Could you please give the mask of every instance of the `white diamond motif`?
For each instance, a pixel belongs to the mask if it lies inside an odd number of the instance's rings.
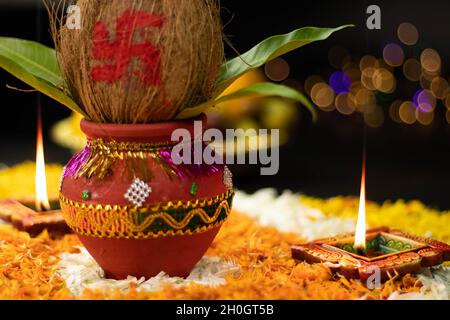
[[[134,179],[130,187],[127,191],[127,192],[124,196],[127,200],[138,207],[141,207],[149,196],[152,191],[151,187],[148,184],[141,180],[137,178],[138,179]]]

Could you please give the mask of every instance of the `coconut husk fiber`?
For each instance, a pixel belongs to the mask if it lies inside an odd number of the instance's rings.
[[[220,66],[224,60],[223,34],[218,5],[215,0],[78,0],[75,4],[79,6],[81,15],[81,30],[69,29],[66,25],[64,16],[60,19],[54,5],[50,5],[52,30],[58,59],[67,91],[86,113],[91,121],[102,123],[148,123],[172,120],[184,108],[192,107],[208,100],[213,93]]]

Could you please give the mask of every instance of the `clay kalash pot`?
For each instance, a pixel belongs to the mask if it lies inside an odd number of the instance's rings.
[[[174,129],[186,129],[194,136],[194,120],[177,121],[151,124],[121,125],[93,123],[83,120],[80,126],[89,139],[86,148],[72,159],[65,167],[61,183],[60,198],[61,207],[67,223],[101,267],[108,278],[121,279],[131,276],[150,278],[163,271],[171,276],[186,277],[208,249],[229,214],[234,193],[232,183],[231,174],[225,165],[185,164],[175,165],[171,155],[172,148],[179,142],[170,141]],[[205,123],[207,117],[203,116],[199,118]]]

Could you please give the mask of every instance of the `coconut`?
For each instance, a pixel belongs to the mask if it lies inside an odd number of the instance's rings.
[[[86,113],[91,121],[103,123],[148,123],[172,120],[183,109],[197,105],[210,99],[213,93],[220,66],[224,60],[222,29],[218,4],[213,0],[77,0],[81,15],[81,29],[71,29],[66,25],[64,19],[58,19],[54,9],[52,15],[52,27],[58,59],[67,91]]]

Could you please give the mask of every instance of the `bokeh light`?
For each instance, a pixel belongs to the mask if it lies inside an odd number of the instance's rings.
[[[403,66],[403,72],[406,78],[411,81],[415,82],[419,81],[422,74],[421,65],[419,61],[411,58],[406,60]]]
[[[430,88],[431,92],[435,98],[440,99],[445,99],[447,95],[449,92],[449,85],[448,83],[444,78],[440,77],[435,77],[432,81],[430,85]]]
[[[440,71],[442,62],[441,63],[441,58],[439,54],[433,49],[429,48],[424,50],[421,54],[421,55],[420,59],[422,67],[425,71],[429,73],[434,74]]]
[[[400,118],[404,123],[409,124],[414,124],[416,121],[416,109],[413,103],[409,101],[407,101],[402,103],[399,109],[399,114]]]
[[[433,81],[433,79],[440,76],[440,71],[431,73],[432,72],[427,72],[426,70],[422,70],[422,75],[431,85],[431,81]]]
[[[311,91],[311,98],[316,105],[326,111],[330,111],[334,110],[334,106],[333,104],[335,96],[333,91],[330,86],[325,83],[318,83],[313,86],[313,87]]]
[[[350,78],[352,82],[359,81],[361,77],[361,73],[359,69],[358,65],[354,64],[348,64],[347,66],[343,68],[343,70]]]
[[[424,112],[419,109],[416,109],[416,117],[418,122],[423,125],[426,126],[430,125],[433,122],[434,118],[434,113],[433,111],[429,112]]]
[[[378,68],[379,66],[379,64],[377,58],[374,57],[369,55],[365,55],[367,56],[362,57],[360,61],[360,69],[361,71],[367,68]]]
[[[429,112],[433,111],[436,106],[436,100],[432,93],[428,90],[420,90],[418,91],[417,91],[413,98],[413,100],[415,107],[419,109],[423,112]]]
[[[374,111],[376,103],[376,100],[373,92],[364,88],[360,88],[355,95],[355,104],[358,111],[364,113],[370,113]]]
[[[361,82],[364,87],[369,90],[376,90],[376,88],[373,79],[374,81],[374,76],[377,71],[377,69],[373,67],[368,67],[364,69],[363,68],[361,75]]]
[[[400,110],[400,108],[403,102],[401,100],[397,100],[392,103],[391,104],[389,108],[389,115],[391,119],[395,122],[400,123],[402,123],[402,121],[399,114]]]
[[[381,54],[368,54],[359,59],[352,55],[346,48],[338,46],[331,48],[328,54],[329,63],[335,70],[329,74],[328,83],[325,74],[309,76],[304,83],[305,92],[310,96],[312,101],[323,111],[330,111],[335,110],[343,115],[351,115],[357,112],[362,113],[364,120],[369,127],[380,128],[387,119],[397,123],[413,124],[417,122],[422,125],[429,127],[440,112],[436,109],[440,100],[448,111],[446,117],[450,124],[450,81],[445,78],[442,58],[437,51],[419,42],[419,32],[415,25],[406,21],[399,25],[396,31],[399,40],[393,40],[382,47]]]
[[[335,103],[336,109],[342,114],[346,115],[350,115],[355,112],[356,108],[354,95],[351,93],[341,93],[336,96]]]
[[[378,61],[378,65],[377,69],[378,69],[382,68],[387,70],[391,72],[393,72],[394,67],[388,64],[383,60],[385,59],[379,59]]]
[[[304,83],[305,92],[310,96],[311,96],[311,91],[315,84],[316,85],[318,83],[324,82],[323,78],[317,75],[312,75],[307,78]]]
[[[424,73],[423,73],[420,78],[420,87],[423,89],[429,89],[431,85],[431,80],[432,82],[433,78],[432,79],[428,79],[428,77],[426,77]]]
[[[390,43],[385,46],[383,50],[383,57],[385,62],[389,65],[393,67],[397,67],[402,65],[404,61],[405,57],[403,50],[399,45],[394,43]]]
[[[337,71],[332,73],[329,79],[329,84],[330,86],[336,94],[345,93],[345,92],[349,92],[352,86],[352,81],[350,77],[347,73],[339,71]]]
[[[415,45],[418,41],[419,37],[419,33],[417,29],[413,24],[406,22],[400,24],[397,30],[397,34],[399,39],[403,44],[408,45]]]
[[[265,66],[265,73],[268,78],[273,81],[277,81],[279,82],[284,80],[288,78],[290,73],[290,67],[286,60],[282,58],[277,58],[272,61],[268,62]]]
[[[381,92],[386,93],[391,93],[395,90],[396,86],[396,81],[392,73],[389,71],[385,69],[381,68],[382,69],[377,69],[373,76],[373,84],[376,89]]]

